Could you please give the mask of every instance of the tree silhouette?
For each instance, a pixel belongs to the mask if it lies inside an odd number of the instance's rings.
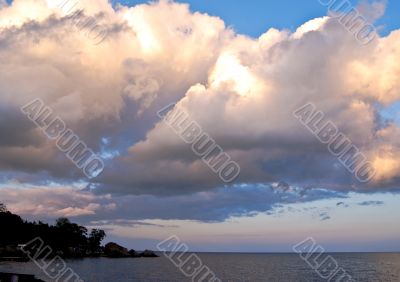
[[[8,211],[5,204],[1,203],[0,204],[0,213],[4,213]]]
[[[93,229],[88,237],[88,230],[84,227],[72,222],[66,218],[61,218],[57,219],[55,225],[51,225],[40,222],[30,222],[24,221],[17,215],[13,214],[6,209],[5,205],[0,204],[0,225],[2,226],[0,234],[0,256],[3,255],[1,250],[15,247],[19,244],[24,244],[37,237],[39,237],[56,252],[66,257],[85,256],[94,254],[98,254],[101,250],[101,243],[106,235],[104,230]]]
[[[100,251],[100,247],[101,243],[106,236],[105,232],[102,230],[96,229],[92,229],[88,239],[89,249],[92,253],[96,253]]]

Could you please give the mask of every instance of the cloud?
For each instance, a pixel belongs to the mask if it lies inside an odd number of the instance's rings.
[[[16,0],[10,5],[0,10],[0,31],[1,45],[0,58],[4,58],[0,64],[0,101],[5,107],[1,111],[2,119],[13,125],[14,134],[6,134],[7,128],[1,127],[3,135],[7,136],[1,147],[0,165],[15,170],[36,172],[46,170],[54,177],[83,177],[56,150],[53,143],[45,139],[33,125],[26,122],[18,109],[33,99],[40,98],[58,115],[94,150],[99,151],[103,137],[109,138],[114,150],[125,150],[133,141],[141,139],[154,122],[156,109],[167,101],[180,99],[188,88],[195,83],[206,81],[208,71],[215,62],[220,49],[232,34],[231,30],[226,30],[222,21],[216,18],[201,14],[191,15],[187,6],[163,1],[157,4],[141,5],[132,8],[122,7],[118,10],[113,10],[106,0],[80,4],[86,16],[94,16],[111,30],[103,44],[94,45],[84,32],[76,28],[70,15],[54,7],[49,7],[46,1],[26,1]],[[48,155],[48,159],[39,162],[36,154]],[[32,164],[27,167],[22,164],[24,160],[32,159]],[[161,16],[171,19],[168,24],[159,20]],[[158,45],[152,52],[149,44]],[[145,109],[149,111],[140,115]]]
[[[349,205],[343,202],[339,202],[335,205],[338,207],[348,208],[349,206]]]
[[[0,197],[2,202],[6,203],[9,210],[22,216],[32,218],[43,218],[52,219],[60,217],[79,217],[83,216],[94,215],[101,210],[106,211],[114,210],[116,206],[109,195],[96,196],[89,192],[83,192],[73,188],[67,187],[61,187],[35,186],[37,187],[3,188],[0,189]]]
[[[111,194],[119,210],[140,213],[142,218],[173,218],[205,220],[223,220],[232,216],[268,211],[278,202],[303,201],[301,196],[292,197],[289,189],[319,193],[321,198],[358,189],[369,192],[399,189],[399,125],[383,122],[379,109],[400,99],[400,70],[397,63],[400,58],[400,31],[396,30],[385,37],[379,37],[364,47],[332,17],[317,18],[303,24],[293,33],[286,30],[269,29],[258,38],[251,38],[234,32],[219,18],[196,12],[191,12],[188,5],[166,0],[128,7],[121,5],[114,8],[105,0],[79,3],[83,19],[92,17],[109,32],[101,44],[94,44],[86,30],[79,29],[70,14],[44,0],[14,0],[9,6],[0,1],[0,130],[0,167],[6,175],[4,181],[16,181],[30,185],[40,182],[52,182],[64,185],[66,190],[48,189],[49,196],[37,196],[44,202],[46,197],[57,199],[47,206],[18,204],[4,191],[13,208],[23,213],[80,216],[98,215],[114,204],[106,195]],[[104,173],[87,185],[95,190],[78,193],[67,185],[88,179],[31,123],[20,113],[20,107],[37,98],[42,98],[91,149],[107,157]],[[242,168],[238,181],[228,187],[208,168],[174,132],[158,119],[155,112],[172,102],[189,114]],[[327,149],[293,117],[291,112],[308,102],[313,102],[370,160],[377,172],[372,182],[365,185],[358,183]],[[363,10],[374,18],[382,14],[382,5],[371,5]],[[286,190],[286,196],[277,196],[269,187]],[[59,201],[62,196],[72,200],[69,205]],[[151,210],[143,204],[148,201],[154,204]],[[112,219],[121,219],[121,214],[115,214]]]
[[[200,192],[194,194],[165,197],[159,197],[148,195],[137,196],[133,195],[122,196],[114,195],[97,195],[90,191],[82,190],[77,187],[73,188],[39,186],[26,188],[0,188],[0,197],[7,205],[11,211],[26,217],[53,219],[61,216],[78,217],[80,221],[93,225],[118,226],[131,226],[140,225],[143,220],[161,219],[166,220],[194,220],[208,222],[220,222],[232,217],[251,216],[261,213],[275,214],[281,204],[288,204],[302,202],[311,202],[328,198],[346,198],[345,194],[322,189],[305,189],[297,187],[283,187],[279,182],[272,185],[241,185],[230,188],[219,188],[212,191]]]
[[[384,202],[382,201],[363,201],[365,202],[358,203],[358,205],[363,206],[380,206],[384,204]]]
[[[105,220],[91,221],[90,224],[91,225],[99,227],[103,227],[104,226],[108,228],[113,227],[111,226],[128,227],[147,226],[164,228],[167,227],[178,227],[173,225],[169,225],[155,224],[141,221],[133,220],[119,219],[115,219],[117,220]]]
[[[256,40],[237,35],[223,47],[219,57],[210,72],[208,83],[198,84],[191,87],[176,106],[186,112],[240,164],[242,169],[238,182],[247,183],[269,182],[282,180],[299,185],[310,185],[341,189],[356,187],[363,189],[378,189],[396,187],[399,170],[395,162],[399,147],[392,141],[398,128],[394,124],[382,125],[375,104],[391,104],[399,98],[397,90],[400,85],[398,69],[389,61],[389,56],[399,57],[398,30],[385,38],[380,38],[366,47],[361,47],[334,19],[325,18],[307,23],[292,36],[272,29]],[[121,165],[105,173],[103,190],[109,192],[113,183],[118,185],[117,191],[131,193],[185,193],[190,185],[191,190],[210,189],[216,186],[219,180],[206,168],[174,132],[160,121],[147,133],[145,138],[131,146],[127,154],[116,161]],[[292,112],[307,101],[311,101],[333,121],[371,161],[377,172],[371,184],[362,186],[335,159],[324,146],[292,117]],[[390,137],[385,140],[377,137],[386,130]],[[386,72],[374,72],[377,65]],[[310,54],[310,48],[319,50]],[[263,42],[272,41],[272,45]],[[387,49],[384,53],[381,48]]]
[[[7,4],[6,0],[0,0],[0,8],[3,8],[7,6]]]
[[[322,221],[326,221],[332,218],[327,214],[329,213],[324,212],[319,215],[320,216],[320,220]]]

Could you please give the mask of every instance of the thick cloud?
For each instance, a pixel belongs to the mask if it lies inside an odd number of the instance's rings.
[[[116,11],[105,1],[95,1],[88,4],[80,3],[84,16],[93,17],[110,32],[101,44],[94,44],[87,32],[77,28],[73,9],[68,13],[54,4],[48,6],[46,1],[16,1],[1,10],[0,89],[0,103],[5,106],[1,113],[2,120],[12,115],[7,121],[16,133],[9,135],[8,127],[2,130],[2,135],[7,135],[1,147],[0,166],[26,170],[24,166],[16,167],[8,160],[14,156],[17,160],[37,159],[37,163],[32,163],[31,169],[36,166],[37,171],[47,170],[55,177],[70,177],[73,167],[54,150],[49,149],[53,144],[40,135],[32,124],[26,122],[18,109],[33,99],[40,98],[58,115],[95,151],[101,150],[103,138],[108,138],[115,151],[124,150],[129,145],[143,137],[155,120],[154,110],[170,100],[180,99],[192,84],[206,81],[208,71],[214,63],[221,47],[232,32],[225,29],[222,20],[199,14],[191,15],[187,6],[169,3],[165,1],[158,4],[138,6],[130,9],[123,7]],[[50,161],[43,165],[36,154],[49,155]],[[21,136],[36,133],[36,139],[21,138]],[[159,19],[161,15],[172,20],[166,24]],[[54,166],[65,166],[64,173],[60,170],[54,171]],[[152,109],[144,113],[152,105]]]
[[[203,220],[220,220],[236,214],[247,214],[253,211],[263,211],[284,200],[273,193],[259,195],[252,190],[259,185],[269,186],[282,180],[295,187],[318,188],[346,192],[357,188],[374,191],[398,188],[400,176],[399,125],[381,118],[379,108],[393,104],[400,98],[400,31],[394,31],[386,37],[379,37],[364,47],[333,17],[325,17],[311,20],[293,32],[270,29],[258,38],[251,38],[238,34],[226,27],[221,19],[189,10],[188,5],[165,1],[128,7],[119,5],[114,9],[107,0],[81,1],[75,11],[57,7],[56,1],[36,0],[14,0],[11,4],[0,2],[0,167],[7,174],[6,181],[15,180],[29,184],[50,181],[67,185],[86,178],[20,111],[20,107],[39,97],[91,148],[105,158],[105,172],[91,183],[99,197],[105,194],[131,195],[139,208],[133,212],[142,212],[152,218],[180,218],[169,207],[178,204],[189,210],[196,199],[201,203],[211,195],[215,205],[205,210],[194,204],[191,218]],[[230,191],[223,183],[157,115],[157,111],[171,102],[176,102],[178,108],[188,113],[241,167],[241,173]],[[293,111],[311,101],[365,154],[376,170],[375,176],[369,184],[360,184],[293,115]],[[102,204],[95,202],[89,207],[61,207],[52,213],[72,215],[88,215],[100,212]],[[107,35],[101,43],[94,39],[93,33],[81,24],[92,18]],[[153,213],[140,210],[140,201],[150,198],[156,204]],[[363,10],[373,18],[382,13],[383,5],[374,5]],[[258,197],[267,202],[257,206]],[[249,203],[240,205],[247,198]]]
[[[177,107],[187,113],[239,163],[242,169],[238,182],[253,183],[283,180],[300,185],[320,186],[346,190],[352,187],[375,189],[397,187],[399,170],[396,159],[399,150],[394,139],[399,128],[394,123],[383,123],[376,105],[387,105],[399,100],[400,73],[394,62],[400,57],[399,32],[395,31],[386,38],[379,38],[366,46],[362,46],[333,18],[327,17],[313,20],[303,25],[293,34],[272,29],[256,40],[238,35],[224,45],[215,64],[210,70],[207,83],[199,83],[191,87],[178,102]],[[145,139],[132,145],[128,154],[118,159],[119,165],[107,171],[102,179],[104,192],[114,190],[126,193],[182,193],[214,188],[220,181],[170,128],[160,121],[147,134]],[[328,150],[293,117],[292,112],[307,102],[312,102],[320,110],[365,154],[376,170],[375,177],[369,185],[362,185],[330,154]]]

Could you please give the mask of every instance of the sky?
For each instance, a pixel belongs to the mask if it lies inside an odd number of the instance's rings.
[[[400,209],[400,131],[399,127],[400,71],[397,63],[400,58],[400,3],[394,0],[369,2],[349,1],[376,30],[375,38],[366,44],[339,22],[338,17],[317,1],[250,1],[174,1],[123,1],[110,3],[105,0],[82,1],[61,7],[51,0],[0,0],[0,200],[12,211],[28,219],[52,222],[59,217],[67,217],[90,228],[102,228],[108,233],[107,241],[114,241],[135,249],[155,249],[157,243],[175,234],[194,251],[248,252],[291,252],[294,245],[311,236],[328,251],[400,251],[398,216]],[[324,140],[310,125],[318,112],[365,158],[356,169],[352,169],[335,154]],[[73,161],[62,133],[69,128],[76,138],[104,164],[104,168],[88,175],[87,165]],[[194,149],[201,135],[218,147],[208,152],[212,158],[220,153],[228,158],[224,166],[238,169],[238,174],[227,182],[228,169],[214,169],[209,160]],[[359,173],[363,163],[372,169],[362,178]],[[158,116],[163,107],[172,110],[165,116]]]
[[[218,1],[208,0],[192,0],[190,1],[177,1],[183,3],[189,3],[192,11],[198,11],[222,18],[227,25],[232,27],[239,33],[248,35],[254,37],[258,37],[268,29],[272,27],[280,29],[289,29],[293,31],[299,26],[311,19],[319,17],[325,16],[327,12],[327,7],[320,4],[318,0],[312,0],[302,1],[290,0],[274,1],[252,0],[250,4],[245,1],[236,1],[222,0]],[[400,28],[400,22],[398,19],[398,12],[400,8],[400,3],[397,1],[388,1],[385,15],[380,18],[376,25],[381,26],[380,34],[386,34],[395,29]],[[146,1],[134,0],[123,0],[117,2],[131,6],[142,3],[146,3]],[[348,2],[355,6],[361,1],[349,0]]]

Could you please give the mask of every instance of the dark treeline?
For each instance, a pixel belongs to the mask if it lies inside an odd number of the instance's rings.
[[[94,229],[89,232],[86,228],[77,224],[71,222],[66,218],[61,218],[57,219],[55,225],[51,225],[40,222],[29,222],[24,220],[19,216],[9,212],[3,204],[0,204],[0,224],[1,228],[0,235],[0,255],[5,256],[9,255],[11,256],[15,254],[18,245],[25,244],[38,236],[44,241],[46,245],[50,246],[54,252],[65,257],[80,257],[100,254],[103,250],[100,244],[107,234],[102,230]]]

